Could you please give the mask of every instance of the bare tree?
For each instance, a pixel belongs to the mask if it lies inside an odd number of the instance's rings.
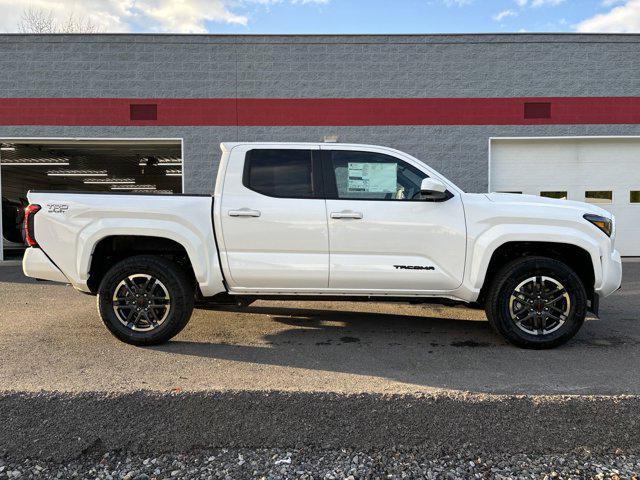
[[[53,14],[53,12],[40,9],[25,8],[22,13],[18,25],[18,30],[22,33],[54,33],[56,27],[56,23]]]
[[[71,13],[62,24],[60,24],[58,28],[60,33],[98,33],[99,31],[97,25],[92,22],[89,18],[82,18],[77,16],[73,13]]]
[[[22,13],[18,25],[18,30],[22,33],[99,33],[99,28],[88,18],[77,17],[74,13],[70,13],[61,23],[57,21],[52,11],[38,8],[25,8]]]

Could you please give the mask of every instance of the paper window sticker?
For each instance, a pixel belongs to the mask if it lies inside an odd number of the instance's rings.
[[[397,189],[397,163],[378,163],[348,162],[348,191],[353,192],[382,193],[395,193]]]

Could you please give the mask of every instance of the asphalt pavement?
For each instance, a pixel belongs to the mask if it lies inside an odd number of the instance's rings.
[[[101,391],[128,392],[143,389],[166,392],[178,389],[184,391],[267,390],[355,393],[430,393],[448,391],[506,394],[639,394],[640,386],[640,262],[625,263],[623,289],[602,302],[601,319],[589,318],[576,338],[567,345],[550,351],[525,351],[509,345],[491,331],[482,311],[468,309],[372,303],[284,302],[257,302],[245,309],[196,310],[186,329],[170,343],[157,347],[141,348],[123,344],[110,335],[97,315],[95,298],[75,292],[71,287],[24,278],[18,267],[0,267],[0,389],[36,392],[42,390],[73,392]]]
[[[509,345],[491,331],[481,311],[471,309],[370,303],[258,302],[245,309],[196,310],[187,328],[169,344],[145,349],[120,343],[107,332],[96,313],[95,298],[78,293],[69,287],[25,278],[16,266],[0,266],[0,454],[65,458],[107,449],[178,451],[229,446],[261,448],[307,446],[322,448],[384,448],[397,445],[420,445],[433,451],[445,451],[464,445],[473,450],[508,452],[556,452],[581,448],[638,450],[637,413],[640,409],[640,262],[625,262],[623,289],[602,302],[601,319],[589,318],[579,335],[571,343],[551,351],[524,351]]]

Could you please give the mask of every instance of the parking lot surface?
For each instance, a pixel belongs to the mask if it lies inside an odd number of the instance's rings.
[[[551,351],[530,351],[513,348],[491,331],[482,312],[468,309],[371,303],[258,302],[245,309],[196,310],[187,328],[169,344],[150,348],[140,348],[120,343],[107,332],[96,313],[95,298],[81,294],[64,285],[33,281],[24,277],[18,267],[0,267],[0,389],[26,391],[53,390],[71,392],[93,391],[178,390],[262,390],[399,393],[450,390],[466,392],[544,394],[640,394],[640,263],[625,262],[623,289],[602,302],[601,319],[589,318],[579,335],[567,345]]]
[[[101,391],[124,392],[141,390],[168,391],[252,390],[313,391],[348,393],[430,393],[442,391],[511,394],[640,394],[640,262],[625,262],[623,289],[602,302],[601,319],[589,318],[578,336],[567,345],[551,351],[530,351],[513,348],[491,331],[481,311],[471,309],[372,303],[280,302],[257,302],[245,309],[196,310],[187,328],[170,343],[157,347],[141,348],[123,344],[110,335],[97,316],[94,297],[83,295],[64,285],[33,281],[24,277],[18,267],[0,267],[0,390],[29,391],[49,390],[69,392]]]
[[[640,263],[625,262],[623,289],[602,303],[601,319],[589,318],[579,335],[567,345],[551,351],[526,351],[509,346],[491,331],[480,310],[370,303],[259,302],[246,309],[197,310],[187,328],[170,343],[147,349],[120,343],[105,330],[95,310],[95,298],[74,292],[70,287],[25,279],[17,267],[0,266],[0,459],[33,457],[60,461],[118,451],[136,452],[142,455],[216,448],[250,448],[313,449],[320,459],[323,449],[353,449],[418,448],[423,455],[457,454],[463,446],[468,451],[501,454],[562,454],[574,451],[640,453],[638,434],[640,344]]]

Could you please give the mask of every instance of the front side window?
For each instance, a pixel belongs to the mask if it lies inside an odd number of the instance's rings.
[[[356,151],[342,151],[337,150],[327,152],[335,181],[337,199],[366,200],[420,200],[421,181],[429,176],[407,163],[397,158],[379,153]]]
[[[313,198],[315,195],[312,154],[312,150],[274,149],[255,149],[249,151],[246,156],[243,183],[249,189],[268,196],[283,198]]]

